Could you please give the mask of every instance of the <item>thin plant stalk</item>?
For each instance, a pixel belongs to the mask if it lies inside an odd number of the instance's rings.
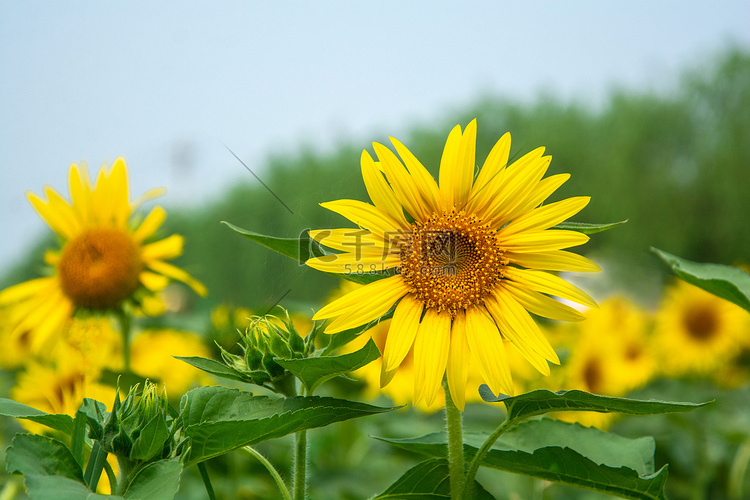
[[[295,435],[294,475],[294,500],[305,500],[306,496],[306,488],[307,434],[307,430],[300,430]]]
[[[275,481],[282,495],[283,500],[292,500],[289,490],[278,472],[270,462],[265,457],[250,446],[245,446],[243,449],[258,460],[270,473]]]
[[[464,465],[463,444],[462,413],[456,406],[451,397],[447,380],[443,380],[443,385],[445,396],[445,403],[446,425],[448,437],[448,455],[450,482],[451,500],[459,500],[464,487],[464,477],[465,469]]]
[[[130,344],[131,322],[131,318],[129,314],[120,308],[117,313],[117,316],[120,328],[120,332],[123,340],[123,351],[124,373],[130,373]]]
[[[505,420],[487,439],[475,455],[470,464],[465,478],[465,482],[463,486],[463,493],[459,498],[466,500],[473,498],[472,496],[473,492],[472,491],[474,482],[478,469],[489,450],[497,440],[512,424],[511,420]]]

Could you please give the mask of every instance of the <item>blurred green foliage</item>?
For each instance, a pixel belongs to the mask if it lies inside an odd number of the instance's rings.
[[[599,109],[580,102],[567,102],[545,95],[530,104],[515,103],[499,97],[484,96],[462,110],[414,127],[410,133],[398,137],[435,175],[447,133],[456,124],[466,125],[473,117],[478,119],[477,161],[481,164],[494,143],[507,130],[513,135],[511,157],[517,157],[541,145],[554,157],[548,174],[571,172],[572,178],[554,195],[554,199],[590,194],[592,202],[575,220],[590,222],[609,222],[630,219],[627,225],[595,236],[582,250],[605,266],[609,281],[643,295],[643,287],[660,279],[664,271],[648,251],[652,245],[691,260],[733,264],[749,260],[750,232],[746,218],[750,208],[750,53],[731,48],[718,57],[682,73],[669,88],[657,91],[615,90]],[[292,238],[308,228],[351,227],[351,223],[317,205],[321,202],[342,198],[367,199],[358,161],[364,144],[343,144],[332,153],[306,149],[270,157],[265,165],[252,167],[288,209],[251,176],[205,206],[170,211],[164,233],[178,232],[186,237],[185,255],[176,262],[207,284],[212,301],[268,309],[283,297],[286,307],[318,305],[338,283],[334,278],[301,266],[239,236],[218,221],[224,220],[256,232]],[[41,257],[35,254],[2,281],[4,286],[33,276]],[[376,141],[389,143],[386,136],[375,136]]]

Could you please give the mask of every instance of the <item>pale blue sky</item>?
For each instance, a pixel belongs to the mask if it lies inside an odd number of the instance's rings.
[[[247,174],[222,145],[226,144],[251,165],[258,166],[269,152],[297,149],[303,142],[327,149],[343,138],[361,141],[363,148],[384,132],[395,136],[415,123],[449,117],[451,110],[472,101],[481,93],[493,93],[527,101],[545,90],[564,98],[599,103],[612,86],[667,89],[679,69],[704,60],[732,43],[750,48],[750,2],[645,1],[415,2],[404,1],[178,2],[21,2],[0,0],[0,235],[0,270],[23,254],[31,240],[47,229],[23,197],[27,188],[38,193],[48,183],[67,196],[66,176],[69,163],[85,160],[94,168],[122,154],[128,160],[133,195],[162,184],[170,190],[164,201],[168,206],[206,199]],[[182,170],[174,166],[186,148],[192,148],[192,169]]]

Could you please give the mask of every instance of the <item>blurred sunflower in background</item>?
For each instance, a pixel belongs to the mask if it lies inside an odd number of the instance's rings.
[[[677,282],[665,290],[662,301],[655,318],[654,333],[654,345],[659,354],[661,370],[666,377],[678,377],[686,375],[707,375],[722,367],[739,354],[750,332],[748,313],[739,307],[706,291],[682,281]]]
[[[151,190],[134,201],[130,201],[126,163],[119,157],[110,168],[102,166],[94,184],[90,180],[86,168],[73,164],[69,170],[70,203],[49,186],[44,189],[46,200],[29,191],[27,198],[41,217],[61,239],[60,249],[46,251],[45,258],[49,275],[12,286],[0,292],[0,307],[9,307],[7,318],[11,337],[25,337],[31,352],[38,353],[53,346],[66,323],[77,310],[105,311],[120,308],[126,303],[141,307],[154,299],[155,293],[165,288],[171,280],[177,280],[187,284],[200,295],[206,295],[206,288],[186,272],[166,262],[182,254],[183,238],[176,234],[157,241],[150,241],[166,218],[166,210],[156,205],[142,220],[134,213],[140,204],[163,193],[163,189]]]
[[[650,346],[649,337],[652,321],[649,313],[625,297],[615,297],[603,301],[598,309],[591,309],[586,314],[587,320],[580,323],[554,326],[550,335],[554,345],[569,353],[562,367],[556,370],[547,385],[554,390],[571,390],[576,389],[607,396],[624,396],[650,382],[657,374],[657,360]],[[562,419],[603,428],[608,427],[614,417],[612,413],[580,412],[563,412],[557,416]]]
[[[566,173],[543,178],[551,160],[540,147],[509,165],[510,135],[506,133],[493,148],[475,177],[476,120],[463,131],[457,125],[447,137],[437,182],[411,152],[397,140],[390,138],[401,160],[384,145],[373,143],[378,163],[365,151],[361,159],[362,177],[373,205],[355,200],[341,200],[320,204],[357,224],[361,229],[310,230],[310,237],[339,253],[310,259],[305,264],[319,270],[338,273],[384,272],[390,275],[345,295],[319,310],[313,319],[335,318],[325,330],[330,334],[368,323],[396,306],[383,350],[381,385],[387,385],[412,348],[414,353],[413,403],[433,404],[445,374],[451,397],[459,409],[463,409],[470,365],[476,366],[494,393],[512,394],[514,390],[504,345],[510,342],[540,373],[549,374],[548,361],[559,363],[558,357],[528,312],[556,320],[576,321],[584,318],[577,310],[552,298],[559,297],[594,308],[597,303],[581,290],[548,271],[584,272],[601,270],[594,262],[563,249],[583,244],[589,239],[583,233],[552,228],[585,208],[590,198],[578,197],[541,205],[570,176]]]

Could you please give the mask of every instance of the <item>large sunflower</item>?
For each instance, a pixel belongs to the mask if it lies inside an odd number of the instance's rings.
[[[126,301],[141,302],[166,287],[170,279],[182,281],[202,295],[206,293],[205,287],[184,271],[166,262],[182,254],[183,238],[177,234],[158,241],[148,242],[166,219],[165,209],[155,206],[144,219],[138,220],[134,212],[142,201],[159,195],[164,190],[151,190],[135,201],[130,201],[126,165],[122,158],[118,158],[109,170],[103,165],[94,184],[89,178],[86,169],[73,164],[69,171],[70,203],[50,187],[45,187],[46,200],[29,192],[27,198],[42,218],[61,239],[61,248],[45,253],[45,261],[50,267],[50,276],[31,280],[10,287],[0,293],[0,306],[10,306],[8,321],[12,336],[27,336],[33,352],[39,352],[49,347],[76,309],[105,310],[118,308]]]
[[[341,253],[310,259],[305,264],[323,271],[341,273],[386,272],[392,274],[352,292],[320,309],[313,319],[335,318],[325,330],[330,334],[361,325],[378,318],[396,305],[383,354],[381,385],[387,384],[413,345],[415,374],[414,402],[433,403],[446,370],[451,397],[462,410],[469,363],[476,363],[484,380],[494,392],[514,392],[504,346],[511,342],[535,368],[548,375],[548,361],[559,363],[558,357],[528,312],[559,320],[580,320],[584,317],[571,307],[553,299],[552,295],[588,306],[597,306],[592,298],[574,286],[547,271],[596,271],[600,269],[593,261],[561,249],[586,243],[588,236],[578,232],[550,228],[580,211],[590,201],[588,197],[572,198],[546,205],[541,204],[570,176],[566,173],[543,178],[551,160],[540,147],[507,166],[511,139],[507,133],[495,144],[475,178],[476,121],[472,121],[463,132],[458,125],[449,134],[440,162],[439,184],[405,146],[391,138],[400,159],[387,147],[373,143],[378,163],[365,151],[361,159],[362,176],[373,205],[352,199],[322,203],[323,207],[345,216],[361,229],[310,230],[313,239]]]

